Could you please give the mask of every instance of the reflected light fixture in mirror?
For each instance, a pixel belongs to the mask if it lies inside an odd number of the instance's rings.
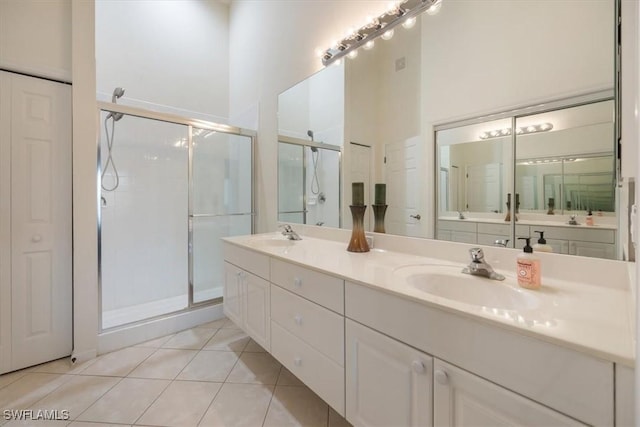
[[[518,127],[516,130],[516,134],[519,135],[542,132],[546,132],[553,129],[553,123],[542,123],[540,124],[535,124],[526,126]],[[502,129],[497,129],[483,132],[479,134],[479,138],[483,140],[511,135],[512,129],[510,128],[504,128]]]
[[[357,30],[351,32],[339,42],[331,43],[331,47],[325,50],[322,56],[322,61],[323,65],[327,66],[362,46],[366,49],[373,48],[373,40],[379,36],[388,41],[393,35],[393,28],[399,24],[403,24],[405,28],[410,28],[414,25],[417,15],[425,11],[431,15],[437,13],[441,6],[442,0],[401,0],[393,3],[387,11],[376,18],[369,19],[367,24]]]

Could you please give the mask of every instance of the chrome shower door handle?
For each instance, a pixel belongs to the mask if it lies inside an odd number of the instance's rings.
[[[413,219],[419,220],[421,219],[421,215],[419,214],[415,214],[417,215],[410,215],[409,214],[410,218],[415,218]]]

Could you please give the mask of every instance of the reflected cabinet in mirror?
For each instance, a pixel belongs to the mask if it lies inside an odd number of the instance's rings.
[[[497,239],[513,248],[516,237],[533,235],[538,226],[524,224],[533,216],[564,225],[558,230],[544,232],[558,252],[590,256],[619,257],[619,235],[626,235],[626,215],[620,216],[614,164],[614,26],[615,2],[610,0],[506,1],[445,0],[436,15],[421,14],[411,28],[395,27],[392,39],[376,39],[374,45],[359,48],[354,58],[343,58],[339,65],[331,65],[279,95],[279,130],[281,145],[295,143],[304,147],[299,169],[307,186],[314,180],[310,171],[339,177],[338,203],[333,205],[343,227],[351,228],[351,190],[353,182],[365,182],[366,230],[373,230],[374,184],[386,183],[386,212],[384,228],[390,234],[452,240],[493,245]],[[279,219],[327,225],[336,223],[310,212],[319,207],[316,195],[293,188],[293,177],[285,178],[287,148],[280,149]],[[322,160],[313,165],[310,147],[323,148],[324,143],[340,150],[340,172]],[[581,240],[580,230],[600,236],[595,240]],[[594,226],[587,225],[587,211],[591,210]],[[573,214],[578,225],[568,226]],[[296,207],[286,206],[295,198]]]

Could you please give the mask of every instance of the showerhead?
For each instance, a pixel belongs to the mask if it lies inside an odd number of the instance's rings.
[[[123,88],[119,87],[118,87],[114,89],[112,97],[112,103],[116,103],[117,99],[118,99],[124,95],[125,91]]]
[[[312,143],[314,140],[314,132],[312,130],[308,130],[307,133],[307,134],[311,139]]]

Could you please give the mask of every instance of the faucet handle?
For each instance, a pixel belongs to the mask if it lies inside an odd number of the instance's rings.
[[[284,232],[291,232],[293,231],[292,227],[288,224],[282,224],[278,225],[278,228],[283,228],[284,230]]]
[[[471,248],[469,251],[473,263],[479,263],[483,262],[484,258],[484,254],[482,248]]]

